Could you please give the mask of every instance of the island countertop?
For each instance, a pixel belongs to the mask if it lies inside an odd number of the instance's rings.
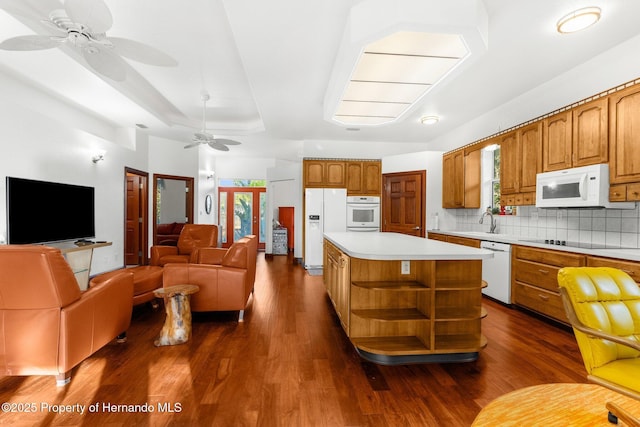
[[[330,232],[324,234],[324,237],[349,256],[362,259],[377,260],[477,260],[492,258],[494,253],[490,250],[480,249],[396,233],[384,232]]]

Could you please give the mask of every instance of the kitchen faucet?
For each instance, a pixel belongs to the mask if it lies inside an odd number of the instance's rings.
[[[492,213],[488,210],[481,215],[479,222],[481,224],[483,224],[483,220],[485,215],[489,215],[491,218],[491,223],[489,233],[495,233],[495,228],[496,230],[497,225],[496,221]]]

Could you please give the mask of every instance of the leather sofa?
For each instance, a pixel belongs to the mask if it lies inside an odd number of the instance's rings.
[[[59,249],[43,246],[25,245],[0,246],[0,331],[2,350],[0,354],[0,373],[11,376],[22,375],[56,375],[57,385],[64,385],[70,381],[72,369],[112,340],[126,331],[131,322],[133,290],[133,278],[131,273],[123,272],[97,284],[91,283],[87,291],[82,292],[72,271]]]
[[[182,223],[172,222],[174,223],[158,224],[156,227],[156,234],[158,245],[171,246],[177,246],[178,239],[181,232],[185,224],[186,223]]]
[[[196,312],[221,311],[232,311],[239,310],[239,322],[243,321],[245,307],[254,288],[258,240],[256,235],[248,235],[233,243],[229,249],[217,248],[204,248],[199,251],[197,260],[201,263],[174,264],[165,264],[163,275],[163,286],[167,287],[179,284],[191,284],[199,286],[200,290],[191,296],[191,311]]]
[[[155,266],[163,266],[168,263],[183,263],[196,262],[198,249],[206,247],[217,247],[218,229],[217,225],[199,224],[185,224],[179,236],[177,246],[156,245],[151,247],[151,254],[150,265]]]

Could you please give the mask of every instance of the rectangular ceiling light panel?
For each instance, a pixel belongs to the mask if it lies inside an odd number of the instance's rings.
[[[398,32],[370,44],[365,47],[353,72],[333,118],[340,122],[352,124],[378,124],[390,122],[400,116],[416,102],[436,83],[448,73],[468,55],[468,50],[461,36],[454,34],[443,34],[412,32]],[[355,117],[388,117],[385,122],[380,120],[358,122]],[[346,122],[345,117],[352,118]]]
[[[348,86],[343,96],[343,100],[353,100],[368,101],[413,103],[428,89],[429,85],[421,84],[389,83],[391,82],[373,82],[351,81]]]

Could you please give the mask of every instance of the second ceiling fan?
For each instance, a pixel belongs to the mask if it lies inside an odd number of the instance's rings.
[[[240,142],[228,139],[221,138],[217,138],[206,130],[206,104],[210,97],[206,91],[201,91],[201,98],[203,102],[202,128],[199,132],[195,132],[192,138],[193,143],[187,145],[183,148],[190,148],[205,144],[214,149],[221,151],[229,151],[229,145],[240,145]]]

